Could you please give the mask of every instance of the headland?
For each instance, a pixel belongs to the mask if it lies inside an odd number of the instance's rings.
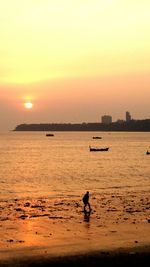
[[[139,132],[150,132],[150,119],[146,119],[144,120],[132,120],[128,122],[126,121],[119,123],[121,122],[114,122],[107,124],[95,122],[83,123],[49,123],[43,124],[45,123],[33,124],[21,124],[17,125],[13,131],[120,131]]]

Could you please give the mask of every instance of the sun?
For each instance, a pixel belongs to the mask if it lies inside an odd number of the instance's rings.
[[[29,102],[25,102],[24,105],[26,109],[32,109],[33,107],[33,103],[28,101]]]

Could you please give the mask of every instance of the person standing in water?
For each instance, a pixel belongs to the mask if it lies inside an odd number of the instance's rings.
[[[83,199],[84,207],[84,212],[87,212],[86,209],[87,204],[89,208],[89,212],[91,212],[91,207],[89,201],[89,191],[87,191],[85,195],[84,194],[82,201]]]

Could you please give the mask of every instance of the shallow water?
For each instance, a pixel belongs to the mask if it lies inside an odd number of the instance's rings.
[[[94,194],[98,194],[107,191],[144,191],[150,190],[150,155],[145,154],[146,150],[150,148],[150,133],[107,132],[54,132],[54,137],[46,137],[46,132],[9,132],[0,134],[0,199],[8,199],[32,197],[40,197],[77,196],[88,190]],[[89,152],[89,145],[93,146],[108,147],[110,148],[108,152]],[[103,139],[93,140],[91,136],[101,136]]]

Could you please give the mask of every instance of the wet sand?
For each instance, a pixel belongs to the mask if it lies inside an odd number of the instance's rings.
[[[92,210],[91,214],[83,212],[82,196],[74,198],[63,198],[17,199],[0,201],[0,266],[29,266],[33,265],[42,266],[46,266],[46,264],[65,266],[77,265],[84,266],[107,266],[129,266],[130,264],[138,266],[149,266],[150,262],[150,192],[145,191],[133,192],[117,192],[97,195],[92,196],[90,200]]]

